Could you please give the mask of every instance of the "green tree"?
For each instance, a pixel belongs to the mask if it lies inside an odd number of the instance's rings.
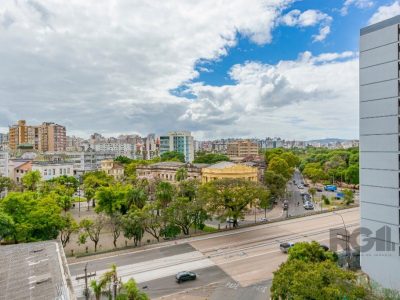
[[[0,242],[4,239],[10,239],[14,237],[15,231],[15,224],[12,217],[5,213],[1,211],[0,212]]]
[[[170,161],[185,162],[185,158],[184,154],[176,151],[168,151],[161,154],[161,161]]]
[[[328,260],[335,262],[338,260],[338,256],[333,252],[324,250],[319,243],[313,241],[311,242],[302,242],[296,243],[293,247],[289,249],[288,261],[295,260],[301,260],[306,262],[310,262],[314,263],[323,261]]]
[[[71,208],[73,203],[74,203],[74,199],[71,196],[67,195],[61,195],[55,194],[54,192],[50,194],[55,198],[58,205],[64,212],[66,214],[67,211]]]
[[[106,284],[101,281],[92,280],[90,283],[90,286],[95,296],[95,298],[96,300],[100,300],[101,298],[102,292]]]
[[[200,181],[195,179],[186,179],[188,180],[180,181],[179,184],[179,193],[181,197],[187,197],[191,202],[196,196],[200,185]]]
[[[116,162],[118,162],[124,165],[131,163],[134,160],[125,156],[118,156],[113,160]]]
[[[340,269],[335,263],[330,260],[326,260],[322,262],[308,262],[297,259],[293,259],[283,263],[280,267],[274,274],[271,290],[271,299],[275,300],[284,299],[313,299],[317,300],[336,299],[350,299],[348,300],[364,299],[367,294],[367,290],[363,287],[357,284],[356,276],[353,272]]]
[[[4,192],[6,190],[11,190],[13,186],[13,183],[11,179],[7,177],[0,175],[0,194]]]
[[[188,176],[188,173],[187,168],[183,167],[180,167],[176,172],[176,181],[180,182],[181,181],[186,180]]]
[[[168,182],[162,181],[157,184],[156,189],[156,198],[159,202],[162,208],[166,208],[168,205],[172,200],[174,198],[175,192],[174,186],[170,183]]]
[[[89,172],[83,175],[83,184],[85,195],[87,199],[89,205],[90,200],[94,200],[97,190],[101,187],[107,187],[113,184],[114,182],[114,178],[101,171],[92,171],[94,172]]]
[[[188,198],[184,197],[178,197],[171,202],[169,206],[166,210],[166,216],[170,224],[174,224],[179,226],[184,235],[189,235],[189,231],[191,226],[195,224],[196,218],[196,212],[199,208],[195,204],[195,202],[191,202]]]
[[[144,221],[144,227],[145,231],[152,235],[158,241],[159,241],[162,222],[161,218],[157,212],[157,205],[156,203],[146,204],[145,206],[142,210],[144,215],[143,219]]]
[[[122,292],[119,297],[121,297],[117,299],[123,300],[121,299],[132,300],[146,300],[150,299],[147,295],[147,294],[143,292],[138,288],[136,283],[134,279],[130,278],[127,282],[122,284]]]
[[[272,171],[271,171],[266,170],[264,178],[265,178],[265,183],[271,194],[271,198],[278,199],[284,196],[285,191],[286,187],[286,180],[283,176]]]
[[[269,162],[267,171],[268,170],[280,175],[286,179],[287,182],[291,177],[293,173],[293,168],[291,168],[288,164],[283,158],[277,157],[273,157]]]
[[[122,229],[125,237],[129,239],[129,240],[133,238],[134,240],[134,245],[137,246],[140,244],[144,234],[145,228],[145,215],[141,210],[137,209],[136,210],[130,211],[127,215],[123,216],[122,221]]]
[[[219,154],[210,153],[200,152],[201,153],[197,153],[193,163],[197,163],[214,164],[218,162],[225,161],[229,161],[229,157],[225,155]]]
[[[95,253],[97,250],[98,243],[100,239],[100,235],[102,230],[106,224],[106,219],[102,214],[98,215],[97,216],[95,220],[85,219],[81,220],[79,224],[81,228],[85,231],[90,239],[94,244]]]
[[[279,157],[285,160],[289,166],[290,168],[294,168],[300,164],[300,160],[298,156],[297,156],[292,152],[289,151],[282,153]]]
[[[71,214],[67,214],[67,215],[61,217],[62,221],[60,233],[59,237],[64,248],[67,245],[70,240],[70,238],[73,233],[77,233],[79,230],[79,226]]]
[[[354,203],[354,192],[352,190],[346,189],[344,191],[343,189],[344,199],[344,203],[347,205],[351,205],[349,204]]]
[[[254,182],[235,179],[223,179],[221,180],[216,180],[205,184],[200,187],[199,196],[204,202],[210,213],[217,215],[220,220],[223,221],[227,218],[232,218],[234,227],[238,227],[238,219],[243,217],[249,206],[256,198],[257,200],[261,188],[258,184]]]
[[[357,164],[353,164],[355,165],[350,165],[345,172],[345,177],[347,182],[353,184],[359,184],[359,165]]]
[[[117,241],[121,233],[123,225],[122,216],[119,212],[117,212],[109,216],[109,222],[110,228],[112,232],[113,238],[113,243],[115,249],[117,246]]]
[[[120,210],[124,202],[126,195],[126,191],[125,187],[124,187],[119,184],[115,184],[117,185],[112,185],[98,188],[95,197],[97,201],[96,212],[98,213],[103,212],[109,216]]]
[[[38,171],[28,171],[22,178],[22,184],[25,189],[31,191],[35,191],[38,187],[38,185],[42,178],[40,172]]]
[[[140,209],[142,209],[145,205],[148,198],[148,196],[144,188],[143,188],[139,186],[138,187],[134,187],[129,189],[127,193],[126,192],[125,201],[126,211],[130,210],[132,206],[134,206]]]

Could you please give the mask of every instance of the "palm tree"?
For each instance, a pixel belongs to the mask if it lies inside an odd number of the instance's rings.
[[[176,172],[176,180],[179,182],[184,180],[187,179],[188,175],[188,172],[186,168],[184,167],[180,167]]]
[[[171,201],[172,201],[174,194],[174,187],[168,182],[160,181],[156,188],[156,197],[157,199],[160,203],[163,208],[166,208]]]
[[[97,282],[96,280],[92,280],[90,283],[90,286],[93,291],[95,295],[96,300],[100,300],[100,299],[102,292],[103,289],[105,285],[105,282],[101,280],[102,281]]]
[[[132,205],[134,205],[138,208],[141,209],[143,208],[145,204],[147,199],[147,195],[145,191],[141,188],[140,187],[136,187],[134,188],[129,190],[126,196],[127,206],[127,210],[129,210],[130,209]]]
[[[145,293],[140,291],[134,279],[130,278],[129,281],[123,284],[123,289],[125,290],[126,294],[128,300],[146,300],[150,298]]]

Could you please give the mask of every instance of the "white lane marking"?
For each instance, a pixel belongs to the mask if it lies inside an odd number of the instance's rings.
[[[133,277],[137,283],[145,282],[165,277],[174,275],[180,271],[200,269],[210,267],[216,264],[207,258],[199,251],[193,251],[187,253],[139,263],[122,266],[117,268],[118,277],[124,282]],[[75,276],[72,281],[77,295],[81,296],[84,289],[84,280],[82,279],[77,281]],[[102,274],[110,270],[107,269],[96,271],[96,279],[100,278]]]
[[[259,225],[248,228],[244,228],[236,229],[230,232],[224,232],[212,234],[207,234],[204,236],[187,238],[173,242],[167,242],[162,245],[146,249],[117,254],[104,257],[95,258],[72,263],[68,263],[69,266],[74,265],[80,264],[84,264],[88,262],[107,259],[121,256],[130,255],[138,253],[145,252],[177,245],[200,241],[227,236],[244,233],[246,232],[265,229],[265,228],[274,227],[279,223],[279,226],[282,226],[290,224],[301,221],[303,222],[312,221],[317,218],[334,216],[334,214],[330,212],[325,213],[313,215],[300,218],[292,219],[288,220],[284,220],[280,222]],[[347,213],[351,213],[359,209],[358,207],[356,208],[347,209],[341,212],[343,214]]]

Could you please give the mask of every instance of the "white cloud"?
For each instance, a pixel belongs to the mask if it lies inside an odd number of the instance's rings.
[[[176,129],[191,129],[196,135],[209,137],[246,135],[251,136],[279,135],[296,138],[306,135],[310,137],[333,136],[353,137],[357,135],[356,109],[357,97],[357,58],[349,54],[323,54],[315,57],[308,53],[293,61],[283,61],[276,65],[267,65],[254,62],[234,66],[229,74],[236,84],[221,86],[212,86],[191,82],[198,74],[201,66],[210,69],[208,64],[196,65],[200,61],[215,61],[226,55],[230,47],[235,45],[238,32],[258,44],[270,43],[272,36],[271,32],[279,22],[280,13],[293,1],[289,0],[244,0],[160,1],[156,2],[124,0],[91,2],[76,0],[65,2],[46,0],[17,1],[3,0],[0,5],[0,128],[6,127],[21,117],[31,123],[53,121],[66,125],[70,133],[90,133],[96,131],[106,133],[154,132],[159,133]],[[173,96],[170,92],[184,84],[188,85],[188,92],[194,94],[194,99]],[[348,106],[347,110],[330,118],[325,105],[343,107]],[[300,24],[311,24],[315,18],[304,17]]]
[[[345,0],[345,1],[342,8],[341,7],[340,13],[343,15],[347,15],[348,13],[348,9],[352,6],[354,6],[360,9],[363,9],[372,7],[374,4],[375,3],[371,0]]]
[[[230,72],[230,76],[236,84],[217,87],[201,84],[195,84],[191,86],[191,91],[197,96],[197,101],[193,102],[182,116],[182,121],[206,124],[202,129],[218,134],[222,124],[228,125],[233,135],[247,134],[260,136],[267,135],[277,135],[294,138],[304,135],[321,137],[329,136],[357,137],[358,93],[358,58],[354,52],[328,53],[314,56],[309,52],[304,52],[296,61],[282,61],[275,65],[269,65],[253,62],[233,66]]]
[[[396,0],[391,5],[385,6],[380,6],[370,19],[368,23],[373,24],[395,16],[400,14],[400,2]]]
[[[313,35],[313,40],[314,42],[321,41],[325,40],[328,35],[329,35],[330,31],[330,26],[328,25],[321,27],[318,34],[317,35]]]
[[[295,9],[282,16],[280,22],[287,26],[309,27],[311,26],[320,25],[319,34],[313,36],[314,41],[323,41],[327,36],[330,32],[330,25],[332,21],[332,17],[327,14],[322,12],[318,10],[307,10],[303,12],[299,10]]]

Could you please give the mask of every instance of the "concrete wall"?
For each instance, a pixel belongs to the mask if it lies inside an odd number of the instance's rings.
[[[399,205],[400,180],[399,173],[399,84],[399,45],[398,24],[393,24],[389,22],[382,26],[376,26],[374,30],[363,31],[360,40],[360,189],[361,211],[361,226],[367,228],[373,232],[372,236],[376,238],[376,231],[388,225],[390,235],[383,236],[383,241],[376,240],[376,242],[387,244],[390,238],[390,251],[380,252],[376,247],[361,254],[361,265],[363,270],[369,274],[371,278],[386,287],[400,289],[400,252],[399,238],[400,234]],[[366,237],[361,236],[361,240]]]

